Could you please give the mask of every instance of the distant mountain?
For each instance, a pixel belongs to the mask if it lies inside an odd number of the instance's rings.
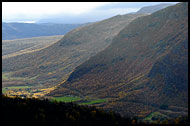
[[[42,24],[28,23],[7,23],[3,22],[2,25],[2,40],[8,40],[24,38],[36,37],[43,36],[61,35],[63,35],[75,28],[76,28],[85,24],[62,24],[46,23]]]
[[[54,91],[48,95],[73,95],[86,97],[109,98],[109,100],[105,103],[97,105],[106,109],[110,109],[120,113],[123,115],[128,114],[132,116],[144,117],[148,117],[151,113],[156,112],[162,113],[163,117],[175,117],[181,115],[187,114],[188,108],[188,40],[188,3],[179,3],[177,5],[165,8],[150,15],[137,18],[119,32],[117,36],[113,38],[111,45],[79,66],[73,71],[65,83],[64,83]]]
[[[142,8],[138,11],[135,13],[142,14],[149,13],[153,13],[157,11],[165,8],[169,6],[172,6],[174,4],[170,4],[162,3],[164,4],[159,4],[157,5],[144,7]]]
[[[90,15],[72,15],[74,16],[66,15],[62,16],[64,15],[55,15],[57,16],[47,18],[41,19],[40,20],[36,22],[38,24],[50,22],[56,23],[60,23],[73,24],[79,23],[81,24],[89,22],[96,22],[107,18],[101,17],[103,18],[92,16],[92,14],[88,14]]]
[[[79,27],[75,29],[64,35],[64,37],[60,40],[54,44],[42,50],[13,57],[9,58],[3,59],[2,64],[2,69],[3,75],[11,75],[9,82],[3,82],[3,86],[6,86],[6,84],[12,85],[16,85],[15,81],[12,81],[17,77],[17,85],[21,83],[26,85],[45,86],[51,86],[56,85],[63,80],[68,78],[67,77],[74,69],[74,68],[82,63],[92,56],[96,54],[104,49],[112,42],[112,38],[118,34],[120,30],[127,26],[130,22],[138,17],[146,15],[144,14],[128,14],[126,15],[120,15],[98,22]]]

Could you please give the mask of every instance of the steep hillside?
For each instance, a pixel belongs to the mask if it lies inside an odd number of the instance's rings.
[[[98,22],[77,28],[73,30],[64,36],[61,40],[50,46],[42,50],[13,57],[5,59],[4,58],[2,62],[2,66],[3,78],[14,78],[20,81],[21,85],[51,86],[56,85],[63,80],[67,78],[71,71],[72,72],[74,68],[82,63],[92,56],[99,52],[108,46],[111,42],[113,37],[118,34],[121,29],[128,25],[131,21],[140,16],[144,16],[144,14],[129,14],[127,15],[122,15],[113,17],[109,19]],[[14,86],[16,81],[10,80],[14,82],[4,83],[3,84],[4,87],[7,84]]]
[[[188,60],[188,7],[187,3],[182,3],[172,6],[156,12],[150,15],[137,18],[122,30],[120,32],[113,40],[112,44],[104,50],[91,58],[75,69],[64,84],[48,95],[74,95],[84,97],[109,98],[108,102],[98,105],[101,107],[108,109],[112,109],[119,112],[123,115],[130,114],[134,116],[145,117],[153,112],[157,111],[170,117],[174,117],[180,115],[187,114],[188,100],[187,80],[188,72],[187,68]]]
[[[62,24],[44,23],[40,24],[32,23],[8,23],[2,22],[2,40],[8,40],[17,39],[26,38],[42,36],[48,36],[59,35],[63,35],[75,28],[86,24]]]

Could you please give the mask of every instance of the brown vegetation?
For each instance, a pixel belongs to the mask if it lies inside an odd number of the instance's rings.
[[[67,95],[68,92],[64,92],[61,88],[72,90],[74,95],[79,95],[86,96],[90,95],[102,98],[110,97],[115,99],[110,100],[108,104],[103,104],[101,107],[114,110],[123,114],[130,114],[134,116],[145,116],[150,113],[156,111],[164,104],[168,105],[169,107],[175,105],[175,106],[187,108],[188,104],[187,76],[188,74],[187,70],[188,52],[187,43],[188,45],[188,10],[187,3],[181,3],[156,12],[150,15],[137,18],[122,30],[120,32],[113,40],[112,44],[102,51],[75,69],[69,77],[67,81],[56,90],[50,93],[49,95],[60,94]],[[187,115],[187,110],[183,112]]]

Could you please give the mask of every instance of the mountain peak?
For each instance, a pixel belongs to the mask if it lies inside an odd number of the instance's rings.
[[[169,6],[172,6],[174,4],[163,3],[161,4],[150,6],[144,7],[142,8],[138,11],[135,13],[143,14],[147,13],[150,14],[162,9],[163,9]]]

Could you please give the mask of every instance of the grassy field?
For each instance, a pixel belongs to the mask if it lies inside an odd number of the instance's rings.
[[[95,104],[102,103],[108,101],[105,99],[96,99],[98,100],[94,100],[87,102],[82,103],[79,105],[86,105]]]
[[[53,97],[52,100],[55,100],[59,102],[72,102],[81,100],[81,98],[77,97],[68,96],[65,96],[61,97]]]
[[[73,102],[81,100],[83,100],[79,97],[69,96],[65,96],[61,97],[53,97],[52,100],[55,100],[59,102]],[[108,101],[105,99],[95,99],[97,100],[92,100],[88,102],[79,103],[81,104],[79,105],[89,105],[102,103]]]
[[[25,89],[33,87],[31,86],[13,86],[9,87],[6,87],[2,88],[2,93],[4,93],[8,90],[17,89]]]
[[[162,114],[159,112],[154,112],[152,113],[143,119],[144,121],[153,122],[155,117],[155,120],[160,119],[161,120],[165,118],[167,118],[167,116],[163,114]]]
[[[12,74],[14,73],[10,72],[4,72],[6,73],[2,73],[2,80],[17,80],[26,81],[35,79],[37,77],[39,76],[31,77],[33,78],[25,77],[12,77]]]
[[[7,80],[8,78],[9,77],[5,74],[2,74],[2,78],[3,80]]]

